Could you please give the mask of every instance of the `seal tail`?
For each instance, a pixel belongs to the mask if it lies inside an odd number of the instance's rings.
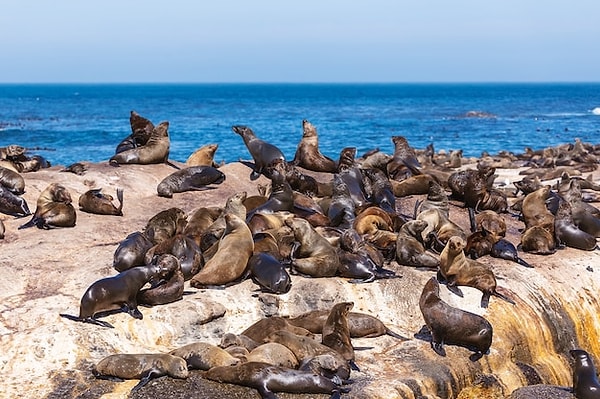
[[[116,192],[117,198],[117,199],[119,202],[119,206],[117,209],[118,214],[116,215],[121,216],[123,215],[122,211],[123,205],[123,188],[117,188]]]

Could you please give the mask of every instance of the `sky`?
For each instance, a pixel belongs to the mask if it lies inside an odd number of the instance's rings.
[[[100,1],[64,0],[0,0],[0,83],[16,83],[261,82],[600,82],[600,0],[367,0],[305,0],[301,1],[271,0],[104,0]]]

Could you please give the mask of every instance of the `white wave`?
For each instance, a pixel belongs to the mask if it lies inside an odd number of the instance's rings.
[[[600,107],[598,107],[594,108],[591,112],[592,112],[592,114],[596,115],[600,115]]]

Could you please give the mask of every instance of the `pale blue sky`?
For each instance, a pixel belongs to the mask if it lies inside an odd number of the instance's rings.
[[[2,0],[0,11],[0,82],[413,82],[600,81],[600,1],[594,0],[429,0],[370,0],[366,1],[334,0],[275,1],[261,0],[164,0],[160,1],[120,0],[89,1],[85,0]]]

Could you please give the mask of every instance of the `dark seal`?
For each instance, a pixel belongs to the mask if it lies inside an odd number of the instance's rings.
[[[265,172],[266,167],[274,161],[280,159],[285,161],[285,157],[281,150],[274,145],[258,138],[255,134],[248,126],[236,125],[232,127],[233,131],[241,136],[254,162],[254,166],[253,171],[250,176],[250,180],[255,180],[259,177],[261,173]]]
[[[573,391],[577,399],[596,399],[600,398],[600,383],[598,379],[596,370],[592,358],[586,351],[579,349],[574,349],[569,352],[571,356],[575,361],[573,368]]]
[[[222,183],[226,178],[224,173],[211,166],[190,166],[175,172],[164,178],[157,186],[157,191],[159,196],[164,197],[171,198],[174,193],[179,193],[189,191],[202,191],[210,188],[209,185],[213,184],[217,185]]]

